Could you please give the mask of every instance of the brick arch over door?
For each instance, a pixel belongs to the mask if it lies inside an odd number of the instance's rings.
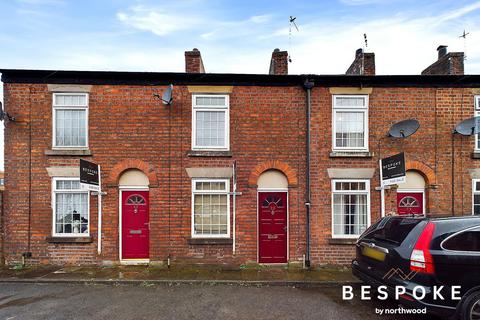
[[[419,161],[407,161],[406,164],[406,170],[414,170],[418,172],[423,175],[426,181],[427,186],[436,184],[436,175],[433,169],[430,168],[430,167],[423,163]]]
[[[268,170],[275,169],[281,171],[287,178],[289,187],[296,187],[298,184],[298,178],[296,172],[287,164],[281,161],[275,160],[269,160],[258,165],[254,168],[250,174],[248,181],[249,186],[255,187],[257,184],[258,179],[262,173]]]
[[[110,172],[107,183],[110,185],[118,185],[120,177],[126,170],[133,169],[137,169],[143,172],[148,178],[150,183],[150,187],[154,187],[158,186],[158,181],[156,173],[154,167],[146,162],[138,159],[127,159],[115,165]]]

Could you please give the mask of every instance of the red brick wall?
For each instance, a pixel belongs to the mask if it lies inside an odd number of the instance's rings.
[[[84,158],[102,165],[103,189],[109,193],[103,199],[103,252],[99,257],[96,252],[97,216],[96,197],[91,196],[90,227],[93,242],[88,244],[51,244],[46,241],[52,230],[51,181],[45,168],[51,166],[73,166],[78,164],[78,156],[46,156],[44,151],[51,148],[51,94],[45,85],[8,84],[4,86],[6,110],[21,121],[8,123],[5,133],[5,176],[6,180],[5,203],[5,256],[8,263],[20,260],[22,252],[32,251],[31,263],[80,264],[98,263],[105,260],[118,261],[118,188],[115,184],[126,162],[145,171],[151,180],[158,180],[150,189],[151,261],[164,261],[170,255],[174,261],[241,263],[257,260],[256,186],[249,180],[264,163],[278,163],[280,168],[290,168],[286,176],[297,176],[298,183],[289,187],[290,261],[300,261],[305,251],[305,93],[301,87],[234,87],[230,100],[230,133],[232,157],[191,157],[186,154],[191,146],[191,96],[186,87],[175,86],[173,106],[165,106],[151,94],[164,91],[165,87],[131,86],[94,86],[90,94],[89,117],[90,146],[93,156]],[[402,151],[406,153],[407,160],[427,166],[434,174],[436,181],[429,181],[427,201],[428,213],[451,213],[453,190],[455,214],[466,214],[471,212],[471,178],[468,170],[479,167],[479,160],[472,160],[473,138],[455,136],[454,188],[452,188],[452,128],[460,121],[473,115],[473,89],[411,88],[373,88],[369,105],[369,145],[373,158],[330,158],[332,139],[332,97],[327,87],[314,87],[312,95],[312,165],[311,258],[313,264],[349,263],[353,257],[353,245],[331,244],[331,187],[326,168],[375,168],[375,175],[371,182],[371,204],[372,222],[379,217],[378,166],[379,158]],[[238,190],[244,194],[237,197],[237,252],[234,258],[230,245],[189,245],[191,218],[191,181],[184,169],[190,167],[230,167],[235,159],[238,166]],[[403,140],[387,138],[385,134],[392,123],[409,118],[417,118],[421,124],[420,130],[413,136]],[[386,191],[387,212],[395,209],[396,190]],[[32,169],[29,173],[29,124],[31,107]],[[28,249],[29,211],[31,212],[30,245]],[[30,176],[32,193],[29,200]]]
[[[312,98],[313,102],[312,117],[312,259],[313,264],[334,263],[350,263],[353,256],[353,245],[330,245],[331,233],[331,181],[327,173],[327,168],[375,168],[375,173],[371,183],[371,209],[372,223],[380,217],[380,191],[374,191],[379,185],[378,159],[404,151],[407,161],[421,163],[432,171],[436,177],[436,181],[428,181],[430,188],[426,190],[427,213],[448,215],[452,213],[452,192],[454,192],[454,215],[471,214],[471,178],[468,169],[480,168],[480,160],[472,159],[471,155],[474,147],[473,137],[463,137],[455,134],[454,188],[452,188],[452,128],[462,120],[473,116],[474,110],[473,89],[465,88],[449,89],[437,88],[374,88],[369,97],[369,151],[375,154],[369,158],[333,158],[329,156],[332,146],[332,96],[327,88],[314,88]],[[421,127],[414,135],[406,139],[396,139],[386,137],[388,129],[394,123],[411,117],[419,120]],[[386,212],[396,211],[396,189],[386,190]]]
[[[132,164],[143,162],[155,172],[149,174],[157,177],[158,186],[150,188],[151,260],[165,260],[169,254],[173,259],[203,262],[237,262],[256,261],[256,186],[247,183],[252,171],[260,164],[273,160],[288,164],[301,183],[289,189],[290,214],[290,260],[300,260],[304,252],[304,187],[305,139],[304,94],[302,88],[264,87],[235,87],[230,97],[230,129],[232,157],[188,157],[187,152],[191,146],[191,96],[186,87],[175,86],[173,106],[167,107],[151,95],[155,92],[162,92],[166,87],[118,86],[94,86],[90,93],[89,110],[89,132],[90,146],[93,156],[84,158],[102,165],[104,188],[108,193],[103,199],[103,254],[96,257],[97,213],[96,197],[91,196],[90,229],[94,241],[89,244],[48,244],[45,239],[51,232],[51,181],[45,168],[51,166],[74,166],[78,164],[78,156],[46,156],[44,151],[51,148],[51,94],[45,85],[29,85],[5,84],[5,104],[9,113],[17,115],[22,119],[28,119],[29,105],[32,100],[32,177],[31,242],[32,262],[67,263],[90,263],[105,260],[118,261],[118,187],[108,183],[110,176],[117,176],[118,164],[130,159]],[[188,245],[191,222],[191,181],[184,169],[188,167],[231,167],[233,160],[237,160],[238,188],[244,194],[237,197],[237,255],[233,258],[231,245]],[[22,252],[28,251],[28,158],[28,125],[9,122],[6,132],[6,156],[7,186],[11,191],[6,193],[6,214],[7,218],[6,257],[8,262],[19,260]]]

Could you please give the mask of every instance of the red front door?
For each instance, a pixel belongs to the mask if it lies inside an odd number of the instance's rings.
[[[258,202],[259,240],[259,263],[283,263],[287,262],[287,192],[259,192],[258,198],[259,204]]]
[[[149,259],[149,191],[122,191],[122,259]]]
[[[397,191],[397,211],[399,215],[412,215],[410,214],[422,215],[424,214],[423,209],[424,205],[423,204],[423,192],[401,192]]]

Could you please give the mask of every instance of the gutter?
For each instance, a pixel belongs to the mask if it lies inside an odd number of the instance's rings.
[[[310,215],[311,200],[310,171],[310,146],[311,138],[310,134],[311,128],[311,90],[314,86],[314,82],[310,80],[305,79],[303,86],[306,91],[306,151],[306,195],[305,199],[306,215],[306,244],[305,265],[306,269],[310,267]]]

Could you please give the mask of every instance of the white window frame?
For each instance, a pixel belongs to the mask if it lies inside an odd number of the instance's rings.
[[[230,200],[230,183],[229,179],[207,179],[204,178],[200,179],[192,179],[192,185],[191,208],[191,238],[208,238],[206,239],[214,238],[223,238],[221,239],[230,238],[231,231],[230,233],[231,226],[230,219],[231,219]],[[219,235],[211,234],[212,235],[204,234],[195,234],[194,223],[194,196],[197,194],[214,194],[227,195],[227,234],[217,234]],[[196,190],[196,182],[225,182],[225,190]]]
[[[480,116],[480,95],[475,95],[474,98],[474,116]],[[480,152],[479,141],[479,136],[480,134],[477,134],[473,136],[475,136],[474,143],[475,143],[474,147],[474,151],[479,152]]]
[[[370,185],[370,179],[332,179],[331,182],[331,232],[332,238],[339,239],[356,239],[361,235],[336,235],[334,232],[334,194],[350,194],[367,195],[367,221],[366,230],[371,224],[371,202],[370,198],[371,194]],[[366,190],[336,190],[334,184],[338,182],[364,182],[365,184]]]
[[[474,206],[475,205],[474,198],[475,195],[480,195],[480,190],[476,190],[476,183],[479,182],[480,182],[480,179],[472,179],[472,213],[470,214],[475,215]]]
[[[53,93],[52,98],[52,149],[58,149],[62,150],[69,149],[79,149],[83,150],[89,148],[89,132],[88,128],[89,116],[89,94],[81,92],[63,92],[61,93]],[[57,110],[85,110],[86,114],[85,128],[86,138],[86,142],[85,146],[56,146],[56,122]],[[70,106],[56,105],[56,97],[63,95],[81,95],[85,96],[86,101],[86,105],[82,106]]]
[[[203,150],[226,151],[230,150],[230,119],[229,114],[230,108],[229,95],[223,94],[193,94],[192,97],[192,150]],[[196,144],[196,129],[197,111],[214,111],[218,112],[224,110],[225,112],[225,122],[224,135],[225,146],[200,146]],[[197,97],[212,97],[212,96],[225,98],[225,106],[202,106],[196,104]]]
[[[332,151],[341,151],[364,152],[368,152],[369,148],[369,127],[368,123],[369,115],[368,117],[369,105],[369,95],[332,95]],[[336,147],[336,115],[337,111],[342,112],[363,112],[364,118],[364,147]],[[365,98],[365,106],[361,107],[352,107],[336,106],[336,98],[343,98],[341,97],[358,98]]]
[[[69,177],[52,177],[52,194],[51,198],[52,216],[52,236],[57,237],[90,237],[90,225],[91,221],[90,208],[90,191],[81,189],[69,190],[62,190],[64,189],[57,190],[56,182],[60,180],[78,181],[81,180],[77,177],[75,178]],[[56,233],[56,193],[87,193],[87,214],[88,218],[87,233]]]

